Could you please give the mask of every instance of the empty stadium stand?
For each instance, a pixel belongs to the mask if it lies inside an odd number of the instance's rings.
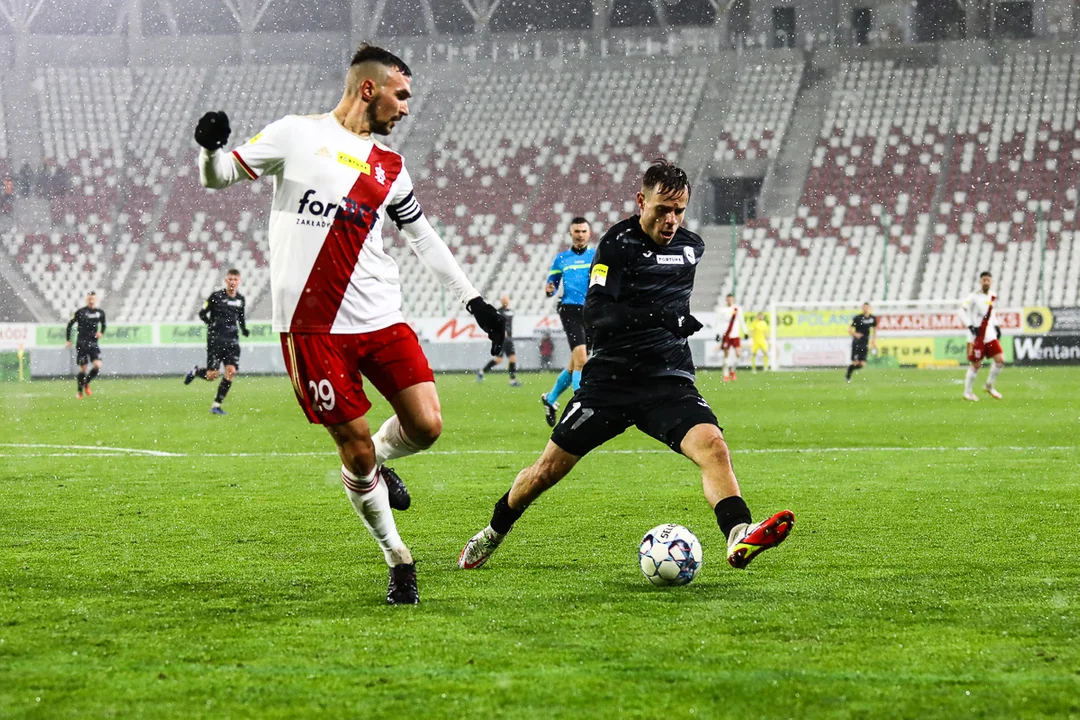
[[[741,304],[759,308],[776,301],[883,297],[899,299],[956,297],[967,291],[982,268],[999,275],[999,291],[1006,304],[1080,303],[1080,230],[1077,226],[1077,178],[1080,167],[1080,54],[1007,52],[992,60],[962,65],[871,56],[814,69],[827,75],[831,88],[797,207],[791,217],[761,217],[739,228],[733,268],[721,286],[704,289],[718,298],[737,283]],[[48,199],[46,230],[4,225],[0,246],[59,320],[80,303],[87,289],[102,291],[114,319],[136,321],[191,318],[228,266],[240,268],[251,307],[268,292],[266,227],[271,185],[257,182],[215,193],[199,187],[189,129],[205,108],[225,108],[233,119],[233,142],[240,142],[285,113],[327,111],[341,91],[307,64],[164,68],[45,67],[34,70],[30,90],[36,102],[44,163],[64,169],[73,181],[69,194]],[[528,64],[459,76],[452,90],[417,84],[412,118],[396,130],[390,142],[405,151],[421,204],[477,287],[492,297],[509,291],[520,313],[547,312],[554,306],[540,290],[551,257],[566,245],[569,218],[584,213],[598,233],[634,210],[633,195],[642,167],[655,157],[683,158],[710,79],[707,62],[642,59],[636,63]],[[703,162],[773,161],[784,144],[807,65],[786,52],[770,63],[765,53],[732,81]],[[406,314],[439,315],[456,307],[396,233],[388,232],[389,251],[401,265]],[[7,131],[0,106],[0,172],[9,173]]]

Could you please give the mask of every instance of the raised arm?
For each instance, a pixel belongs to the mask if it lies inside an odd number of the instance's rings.
[[[242,180],[254,180],[267,174],[278,174],[284,166],[284,157],[279,140],[287,131],[285,118],[269,125],[247,143],[229,152],[223,150],[231,132],[228,117],[223,111],[206,113],[200,120],[195,131],[196,142],[201,146],[199,157],[200,182],[205,187],[212,189],[222,189]]]

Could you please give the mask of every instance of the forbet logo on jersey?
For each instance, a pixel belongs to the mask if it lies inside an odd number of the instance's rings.
[[[340,203],[325,203],[312,197],[316,191],[309,188],[299,200],[298,215],[312,215],[319,219],[312,219],[304,217],[299,217],[296,224],[323,227],[329,226],[332,221],[324,218],[338,219],[361,228],[366,231],[374,225],[378,217],[378,212],[365,203],[356,201],[348,197],[341,198]]]

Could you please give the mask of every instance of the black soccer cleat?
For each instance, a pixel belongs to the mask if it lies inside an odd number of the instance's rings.
[[[184,378],[184,384],[188,385],[196,378],[196,373],[199,368],[197,364],[190,369]]]
[[[547,399],[547,394],[541,394],[541,401],[545,410],[545,418],[548,425],[553,428],[555,427],[557,420],[558,403],[550,403]]]
[[[386,484],[389,499],[389,503],[392,509],[400,511],[406,511],[411,505],[411,497],[404,483],[400,477],[393,469],[383,466],[380,471],[382,477]]]
[[[391,605],[418,604],[419,600],[415,567],[415,563],[392,566],[389,570],[389,581],[387,593],[387,604]]]

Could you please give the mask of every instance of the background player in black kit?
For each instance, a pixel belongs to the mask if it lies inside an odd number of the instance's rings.
[[[869,348],[873,347],[876,351],[876,331],[877,317],[871,314],[871,307],[869,303],[864,303],[862,307],[862,313],[855,316],[848,329],[849,333],[852,337],[851,363],[847,369],[846,379],[849,383],[854,371],[865,366]]]
[[[794,515],[785,510],[754,526],[731,466],[729,452],[715,415],[695,387],[695,370],[687,338],[703,327],[688,311],[696,268],[705,248],[702,238],[680,227],[690,195],[690,184],[684,171],[665,161],[657,161],[646,171],[637,200],[640,214],[615,224],[602,238],[593,261],[585,304],[585,318],[593,333],[592,358],[585,364],[581,387],[570,401],[540,458],[517,476],[510,491],[496,502],[490,525],[468,541],[459,558],[459,568],[472,569],[485,563],[533,500],[565,477],[583,456],[634,425],[690,459],[701,468],[704,493],[727,540],[729,564],[742,569],[759,553],[782,542],[792,527]]]
[[[210,412],[219,415],[226,415],[221,406],[238,371],[240,355],[239,331],[245,336],[249,335],[245,319],[245,298],[237,291],[240,281],[240,272],[235,269],[228,269],[225,280],[225,288],[216,291],[209,296],[199,314],[200,319],[208,325],[207,338],[207,365],[204,369],[196,366],[184,377],[185,384],[190,384],[196,376],[212,381],[218,377],[218,365],[224,365],[224,376],[221,381]]]
[[[498,311],[505,321],[505,337],[500,352],[491,359],[477,374],[477,382],[483,382],[484,374],[501,363],[504,357],[509,358],[509,385],[516,388],[522,384],[516,378],[517,363],[516,350],[513,342],[512,327],[514,312],[510,307],[510,296],[505,294],[500,297],[501,306]]]
[[[75,312],[66,326],[66,347],[71,348],[71,334],[73,326],[77,326],[76,345],[76,363],[79,367],[77,378],[77,399],[92,395],[90,383],[98,374],[102,366],[101,354],[98,341],[106,331],[106,319],[105,312],[97,307],[97,298],[95,292],[89,292],[86,298],[86,305]],[[87,372],[87,365],[92,365],[91,370]]]

